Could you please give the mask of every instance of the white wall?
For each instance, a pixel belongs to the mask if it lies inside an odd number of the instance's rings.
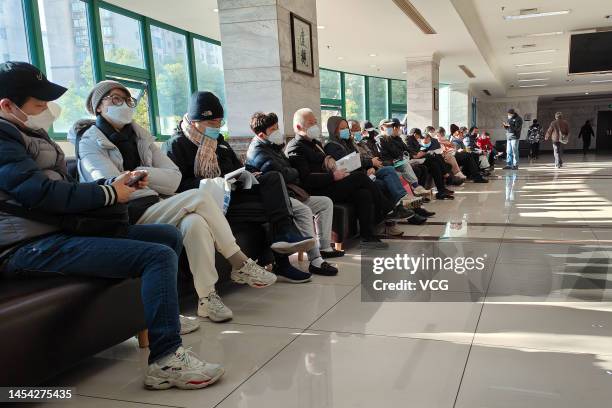
[[[538,97],[529,97],[525,98],[484,99],[478,99],[477,106],[477,124],[480,130],[489,131],[493,140],[506,140],[505,131],[501,123],[507,120],[507,112],[510,108],[514,108],[521,117],[525,120],[525,115],[531,115],[532,118],[536,118],[538,113]],[[521,137],[525,139],[527,130],[532,122],[524,120],[523,125],[523,129]]]
[[[565,119],[570,123],[570,140],[564,149],[582,149],[582,140],[577,138],[581,127],[583,126],[586,120],[590,120],[595,134],[597,134],[597,117],[599,111],[612,111],[609,107],[611,100],[604,100],[561,102],[555,102],[551,100],[541,100],[538,105],[538,119],[546,131],[554,117],[555,112],[562,112]],[[541,145],[541,149],[548,150],[552,150],[551,142],[545,142]],[[591,139],[591,150],[596,146],[596,137]]]

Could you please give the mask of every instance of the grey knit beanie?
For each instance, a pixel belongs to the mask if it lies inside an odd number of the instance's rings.
[[[121,83],[113,80],[105,80],[96,84],[91,91],[88,96],[86,100],[86,108],[89,113],[95,116],[96,114],[96,110],[101,101],[103,97],[113,89],[119,88],[124,91],[130,96],[129,90]]]

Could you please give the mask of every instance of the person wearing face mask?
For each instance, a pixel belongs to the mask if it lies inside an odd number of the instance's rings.
[[[301,188],[298,171],[292,167],[288,159],[283,152],[284,137],[278,126],[278,116],[273,113],[256,112],[251,118],[250,127],[255,135],[252,140],[247,151],[245,165],[249,171],[265,174],[272,171],[281,173],[291,196],[291,202],[296,224],[301,233],[308,236],[314,236],[313,217],[316,223],[319,244],[315,244],[307,253],[310,263],[309,272],[314,274],[330,276],[338,274],[337,268],[324,261],[324,258],[342,257],[345,253],[331,248],[331,238],[333,215],[333,203],[329,197],[310,195]]]
[[[182,250],[182,237],[177,229],[170,225],[133,225],[117,237],[77,235],[55,223],[35,218],[35,213],[47,219],[81,214],[128,202],[133,194],[147,189],[148,181],[146,177],[133,186],[128,185],[131,178],[144,175],[141,171],[123,171],[107,178],[103,177],[83,183],[76,182],[68,173],[62,150],[47,134],[47,130],[57,117],[58,109],[50,102],[59,98],[67,89],[49,81],[36,67],[24,62],[8,62],[0,64],[0,197],[3,208],[0,212],[0,272],[7,285],[11,278],[25,278],[29,276],[75,276],[95,278],[120,279],[140,277],[142,281],[142,298],[149,339],[149,365],[146,373],[145,386],[152,389],[183,388],[202,388],[215,382],[225,373],[220,365],[202,361],[182,346],[177,290],[178,257]],[[27,208],[28,217],[13,211],[4,205],[21,206]]]
[[[512,107],[507,113],[507,121],[502,123],[502,125],[506,130],[507,147],[506,148],[506,159],[507,165],[502,169],[518,170],[519,154],[519,142],[521,135],[523,120]]]
[[[243,189],[238,185],[232,190],[230,203],[226,216],[234,230],[252,230],[259,227],[264,223],[270,223],[270,248],[274,253],[273,276],[290,283],[303,283],[311,281],[311,274],[294,267],[289,261],[289,254],[299,251],[308,251],[317,243],[313,236],[303,236],[295,224],[293,211],[286,187],[281,173],[277,172],[256,175],[258,184],[254,184],[250,189]],[[223,124],[224,110],[218,97],[210,92],[198,91],[192,95],[187,112],[178,124],[173,137],[162,145],[163,150],[179,169],[183,179],[177,191],[197,191],[201,180],[224,176],[244,166],[230,145],[219,131]],[[262,261],[266,258],[264,253],[252,254]]]
[[[383,196],[378,188],[364,172],[354,172],[350,174],[343,170],[336,168],[334,158],[326,154],[320,141],[321,131],[317,123],[317,119],[311,109],[303,108],[295,112],[293,119],[293,125],[296,136],[287,143],[285,153],[289,158],[291,165],[298,170],[301,184],[308,193],[315,195],[326,195],[336,203],[351,203],[355,205],[359,222],[361,241],[361,247],[365,249],[383,249],[389,246],[375,236],[375,226],[384,221],[386,214],[393,211],[393,204]]]
[[[375,175],[375,181],[382,190],[392,195],[391,199],[399,197],[400,202],[409,198],[400,179],[400,176],[393,166],[385,166],[377,153],[371,149],[372,145],[367,143],[369,136],[368,131],[362,131],[360,122],[353,120],[348,121],[351,132],[351,136],[356,148],[360,155],[368,175]],[[417,225],[421,225],[424,218],[433,216],[435,213],[430,212],[421,207],[411,209],[418,217],[410,218],[408,222]],[[364,133],[367,136],[363,138]]]
[[[394,208],[393,213],[388,216],[389,219],[407,219],[409,223],[417,225],[423,224],[426,220],[424,217],[416,216],[413,210],[405,208],[403,204],[403,200],[407,194],[396,173],[393,168],[387,167],[381,167],[379,171],[373,167],[372,159],[360,155],[361,167],[358,171],[365,171],[368,176],[376,176],[374,182],[387,199],[394,203]],[[341,159],[351,153],[360,153],[352,137],[348,123],[345,119],[338,116],[331,116],[327,122],[327,126],[329,134],[329,140],[324,147],[325,152],[335,160]],[[402,231],[398,229],[391,223],[386,223],[385,230],[389,235],[401,235]]]
[[[450,124],[450,131],[451,135],[450,142],[455,151],[455,157],[463,172],[468,178],[476,182],[480,182],[483,177],[479,168],[479,158],[478,154],[468,151],[464,143],[464,138],[463,134],[458,126],[454,124]]]
[[[102,81],[94,86],[87,99],[86,106],[89,113],[96,115],[96,121],[83,131],[83,122],[78,122],[72,130],[70,138],[75,141],[78,157],[79,174],[84,181],[114,177],[126,170],[146,171],[149,179],[148,187],[130,195],[130,204],[136,202],[140,209],[133,222],[137,224],[172,224],[181,231],[186,252],[194,279],[194,285],[198,294],[198,315],[219,323],[233,318],[232,311],[223,304],[215,289],[218,276],[215,266],[215,248],[232,264],[231,277],[233,281],[257,288],[265,287],[275,283],[277,277],[267,271],[245,255],[237,244],[230,227],[222,212],[209,194],[197,189],[173,195],[180,183],[181,173],[175,164],[162,152],[149,132],[132,120],[136,104],[125,86],[117,81]],[[183,332],[189,332],[188,324],[194,325],[193,320],[183,319]]]

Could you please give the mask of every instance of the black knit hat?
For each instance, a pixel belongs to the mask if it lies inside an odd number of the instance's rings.
[[[187,114],[189,119],[195,121],[199,121],[219,119],[224,117],[224,110],[217,96],[210,92],[195,92],[191,97]]]

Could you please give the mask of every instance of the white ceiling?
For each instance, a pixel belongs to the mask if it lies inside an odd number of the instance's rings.
[[[515,97],[552,94],[609,93],[612,89],[612,83],[602,84],[589,83],[602,76],[575,76],[568,82],[567,70],[569,41],[568,31],[593,27],[612,26],[612,22],[603,17],[612,13],[612,0],[412,0],[413,4],[436,31],[437,35],[425,35],[397,7],[391,0],[317,0],[317,15],[319,30],[320,66],[357,73],[401,79],[405,78],[405,57],[431,54],[435,51],[441,55],[440,81],[444,83],[468,83],[480,98],[482,89],[489,89],[495,97],[511,96]],[[168,7],[168,0],[106,0],[111,3],[178,27],[215,39],[220,40],[217,6],[217,0],[180,0],[180,7]],[[503,20],[503,14],[517,14],[519,9],[535,7],[547,11],[570,9],[570,15],[511,21]],[[519,88],[517,72],[549,71],[553,72],[523,78],[546,78],[547,87]],[[526,44],[536,44],[528,51],[552,49],[556,52],[538,54],[510,55]],[[562,36],[508,39],[507,36],[562,31]],[[471,80],[457,67],[464,64],[477,76]],[[552,62],[547,65],[518,68],[514,65],[533,62]],[[525,86],[539,81],[519,83]]]

